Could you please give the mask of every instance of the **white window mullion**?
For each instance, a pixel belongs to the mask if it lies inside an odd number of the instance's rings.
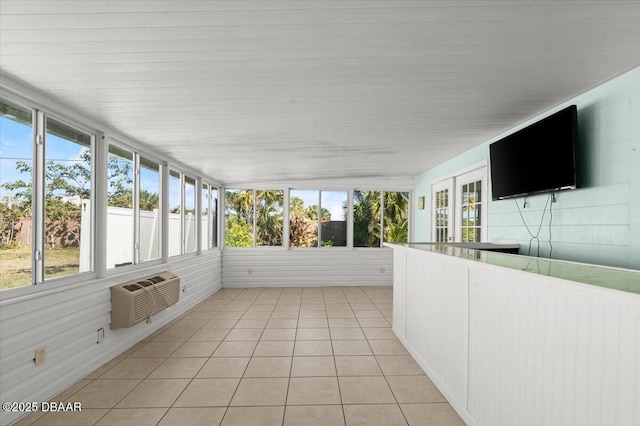
[[[169,256],[169,224],[170,198],[169,200],[170,193],[169,188],[170,172],[168,164],[164,163],[161,167],[161,193],[160,206],[161,210],[162,224],[160,236],[161,240],[161,253],[162,263],[167,263]]]
[[[102,277],[106,275],[107,265],[106,266],[107,254],[107,213],[108,197],[107,193],[108,177],[108,161],[109,139],[107,135],[103,134],[98,134],[97,141],[94,148],[94,162],[93,166],[95,186],[93,209],[94,209],[95,230],[94,237],[94,249],[93,264],[97,276]]]
[[[380,200],[380,247],[384,246],[383,245],[384,239],[384,207],[385,209],[384,202],[385,198],[384,196],[385,192],[381,190],[380,195],[381,199]]]
[[[195,200],[194,204],[195,210],[194,221],[195,234],[196,253],[201,254],[203,250],[202,245],[202,232],[201,228],[202,224],[202,183],[203,185],[202,178],[196,177],[195,182]]]
[[[254,188],[252,191],[253,205],[253,247],[257,247],[257,196],[257,192]]]
[[[44,113],[40,111],[36,111],[35,118],[33,152],[32,183],[33,181],[32,198],[33,242],[32,265],[34,273],[32,279],[34,284],[40,284],[44,282],[44,261],[45,249],[44,234],[45,214],[44,210],[45,202],[45,121]]]
[[[185,178],[185,174],[181,172],[180,173],[180,227],[180,255],[185,254],[186,250],[185,220],[186,217],[185,212],[185,184],[186,186]]]
[[[354,231],[353,216],[354,218],[353,211],[353,206],[354,208],[353,199],[353,194],[354,190],[350,188],[347,192],[347,212],[345,218],[347,226],[347,248],[353,248],[353,239]]]
[[[134,258],[134,264],[140,263],[140,156],[138,153],[134,153],[134,161],[133,192],[132,196],[134,222],[133,226],[134,234],[133,248]]]
[[[322,217],[321,218],[322,210],[321,200],[322,196],[322,191],[318,191],[317,213],[318,218],[317,225],[317,247],[322,247],[321,243],[322,239],[321,231]]]

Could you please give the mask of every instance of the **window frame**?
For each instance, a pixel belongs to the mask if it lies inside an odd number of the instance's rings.
[[[31,113],[31,133],[30,137],[32,170],[31,195],[32,225],[30,258],[31,272],[29,280],[22,285],[1,290],[3,300],[64,288],[73,285],[82,285],[88,281],[163,264],[169,264],[178,259],[178,256],[168,258],[168,203],[169,163],[168,159],[139,149],[139,144],[112,137],[106,133],[111,130],[95,122],[47,100],[43,104],[40,97],[32,93],[27,96],[23,95],[23,90],[0,85],[0,98],[8,103]],[[45,159],[46,119],[52,119],[64,126],[90,136],[91,168],[90,198],[91,206],[89,229],[89,270],[45,279],[44,266],[44,259],[46,244],[44,240],[45,194],[45,178],[46,164]],[[136,260],[132,265],[107,269],[106,264],[107,238],[107,180],[109,143],[134,154],[136,171],[133,179],[139,179],[140,157],[158,164],[159,174],[159,216],[162,221],[158,228],[159,248],[159,258],[140,261],[138,249],[134,248]],[[200,183],[206,178],[211,188],[215,187],[219,195],[220,189],[213,179],[203,176],[200,172],[178,166],[170,168],[196,178],[196,193]],[[139,182],[134,183],[134,209],[139,209]],[[220,217],[217,217],[216,229],[219,243],[215,248],[220,249]],[[190,257],[202,254],[199,249],[192,253],[185,254],[181,252],[180,257]],[[200,200],[196,194],[196,212],[198,212]],[[199,224],[196,220],[196,237],[199,233]],[[137,234],[134,238],[134,244],[140,240]],[[219,216],[221,202],[216,207]],[[138,223],[134,223],[134,227],[139,227]]]

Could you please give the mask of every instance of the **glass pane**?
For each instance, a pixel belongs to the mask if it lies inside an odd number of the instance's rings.
[[[92,138],[89,134],[79,131],[48,117],[46,121],[45,152],[45,245],[47,249],[44,255],[45,279],[73,274],[91,270],[91,226],[92,164],[91,156]]]
[[[133,180],[134,166],[132,153],[113,145],[109,145],[107,187],[107,254],[106,264],[108,269],[133,264],[134,260],[134,221],[133,198]]]
[[[32,284],[32,192],[33,141],[32,114],[31,110],[4,101],[0,102],[0,290],[15,287]]]
[[[254,247],[253,225],[254,205],[253,190],[230,189],[225,191],[225,246],[230,247]]]
[[[318,243],[318,213],[319,191],[315,190],[290,190],[290,247],[316,247]]]
[[[394,243],[408,241],[409,192],[384,192],[384,241]]]
[[[377,191],[356,191],[353,192],[353,221],[354,225],[353,236],[353,247],[380,247],[380,240],[381,234],[380,230],[381,214],[381,192]]]
[[[211,188],[211,228],[210,230],[211,234],[211,238],[210,242],[211,244],[211,248],[217,247],[218,245],[218,192],[217,188]]]
[[[209,228],[210,216],[209,212],[210,212],[209,185],[203,183],[201,193],[201,223],[200,227],[201,237],[201,250],[206,250],[210,248],[210,243],[209,239],[210,235]]]
[[[185,176],[185,187],[184,192],[185,196],[184,201],[185,205],[184,224],[183,231],[185,235],[185,253],[191,253],[197,251],[197,240],[196,207],[196,192],[195,179],[187,176]]]
[[[283,213],[284,191],[280,190],[256,190],[257,205],[256,212],[256,244],[259,246],[281,246],[283,237]]]
[[[140,162],[139,191],[139,258],[140,262],[156,259],[160,258],[161,250],[161,240],[160,235],[162,216],[160,212],[161,176],[160,166],[159,164],[141,157]]]
[[[182,240],[181,229],[181,212],[182,208],[181,201],[181,173],[170,169],[169,176],[169,228],[168,232],[169,256],[181,255],[181,244]]]
[[[321,245],[325,247],[340,246],[346,246],[347,230],[346,211],[348,207],[348,191],[321,191],[321,228],[320,232],[321,238]]]
[[[481,201],[482,203],[481,188],[482,188],[481,181],[477,181],[479,182],[476,182],[476,202],[480,203]]]

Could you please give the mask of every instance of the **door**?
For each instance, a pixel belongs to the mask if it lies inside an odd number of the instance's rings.
[[[460,242],[477,242],[486,241],[486,197],[487,193],[486,188],[487,181],[486,174],[486,168],[482,168],[456,176],[455,181],[456,185],[455,195],[456,193],[455,212],[455,229],[456,237],[453,241]]]
[[[431,205],[432,241],[437,242],[477,242],[486,241],[487,235],[486,209],[487,183],[487,168],[486,164],[475,166],[455,173],[433,183],[431,187],[432,200]]]
[[[453,231],[454,221],[453,221],[451,205],[453,199],[454,181],[453,177],[432,184],[432,200],[431,204],[432,208],[432,240],[436,242],[450,242],[454,241],[454,235]]]

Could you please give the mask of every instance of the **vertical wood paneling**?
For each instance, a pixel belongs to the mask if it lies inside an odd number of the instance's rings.
[[[640,420],[640,295],[617,291],[464,260],[411,249],[393,247],[406,262],[406,306],[394,299],[394,309],[404,310],[406,315],[406,337],[401,340],[467,423],[494,426],[586,425],[639,426]],[[459,385],[461,377],[469,378],[464,387]]]
[[[466,406],[467,382],[467,326],[468,316],[466,272],[456,260],[439,257],[429,257],[414,251],[407,251],[406,339],[423,366],[427,368],[432,378],[446,387],[447,398],[453,398],[459,405]]]
[[[492,270],[473,269],[470,274],[469,385],[469,413],[479,424],[496,425],[633,425],[640,402],[637,397],[638,379],[637,367],[640,345],[637,328],[640,304],[634,309],[623,301],[636,295],[617,293],[621,303],[597,297],[598,288],[593,295],[575,293],[571,288],[548,284],[544,278],[507,272],[498,274]]]
[[[393,310],[393,328],[396,334],[402,339],[406,339],[406,330],[407,280],[407,267],[406,250],[395,250],[393,258],[393,300],[397,308]]]
[[[222,287],[315,286],[365,286],[370,285],[391,286],[393,282],[393,254],[390,248],[370,249],[316,248],[286,250],[279,248],[259,247],[261,248],[225,249],[222,255]]]
[[[48,294],[40,293],[18,300],[3,300],[0,306],[2,317],[0,324],[0,401],[46,401],[76,381],[122,352],[202,300],[221,288],[221,258],[218,250],[203,255],[179,260],[115,277],[96,280]],[[175,272],[181,279],[181,285],[187,287],[187,291],[182,293],[178,303],[154,316],[151,324],[141,323],[131,328],[110,330],[110,286],[118,283],[154,273],[166,269]],[[47,349],[47,361],[41,366],[35,367],[33,361],[34,349],[45,345]],[[16,419],[20,413],[4,413],[0,413],[0,424],[7,424]],[[105,340],[101,345],[96,344],[97,328],[105,328]]]

